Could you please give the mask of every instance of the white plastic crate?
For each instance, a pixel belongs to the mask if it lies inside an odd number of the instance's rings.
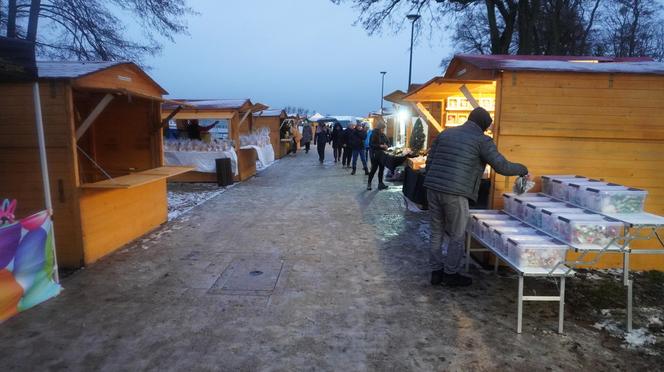
[[[532,240],[507,239],[507,243],[508,257],[511,262],[519,268],[538,268],[551,269],[561,262],[565,260],[566,253],[569,247],[550,239]]]
[[[585,205],[592,210],[603,213],[640,213],[644,211],[645,202],[648,192],[644,190],[632,188],[627,188],[623,189],[620,187],[610,188],[607,187],[603,188],[589,188],[585,189],[585,197],[586,195]]]
[[[558,232],[561,239],[573,245],[581,245],[590,244],[604,247],[613,242],[618,238],[622,236],[624,231],[624,223],[607,219],[595,220],[578,219],[574,215],[558,216]]]

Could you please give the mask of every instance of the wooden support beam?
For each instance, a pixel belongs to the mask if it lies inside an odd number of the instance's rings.
[[[248,110],[241,119],[239,123],[238,124],[238,130],[242,125],[244,121],[248,118],[248,116],[252,114],[252,111],[250,110]]]
[[[160,129],[162,128],[166,129],[168,126],[169,121],[173,119],[183,108],[183,106],[182,105],[178,105],[170,114],[163,119],[162,120],[160,124],[156,129],[155,127],[155,131]]]
[[[463,94],[465,97],[469,102],[473,108],[477,108],[480,107],[479,104],[470,91],[464,83],[459,89]]]
[[[421,102],[418,102],[414,104],[414,106],[415,110],[422,116],[424,116],[427,122],[433,126],[439,133],[443,131],[444,128],[442,126],[426,108]]]
[[[76,131],[76,140],[79,140],[103,111],[113,99],[114,95],[108,92],[102,99],[93,110]]]

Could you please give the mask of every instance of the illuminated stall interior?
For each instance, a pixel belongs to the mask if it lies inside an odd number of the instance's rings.
[[[179,127],[187,120],[199,120],[203,124],[217,121],[221,124],[219,132],[219,136],[233,141],[238,158],[238,168],[239,174],[236,178],[237,181],[243,181],[256,175],[256,154],[254,149],[240,149],[240,136],[250,134],[254,128],[253,113],[259,111],[265,110],[267,106],[260,104],[254,104],[248,99],[211,99],[203,100],[175,99],[164,104],[161,111],[161,118],[168,121],[175,120]],[[216,175],[211,173],[192,172],[173,178],[174,181],[185,182],[216,182]],[[224,123],[226,123],[227,132],[224,132]]]

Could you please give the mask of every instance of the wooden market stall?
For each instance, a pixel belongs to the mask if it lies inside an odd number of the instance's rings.
[[[457,55],[451,62],[444,76],[436,77],[404,97],[429,124],[431,142],[436,134],[448,127],[463,123],[472,108],[461,88],[465,87],[472,97],[493,114],[495,120],[493,134],[499,150],[511,160],[527,164],[532,175],[559,174],[579,174],[648,190],[646,211],[664,215],[664,176],[661,171],[664,165],[664,109],[661,103],[664,99],[664,64],[645,58],[619,59],[604,57],[534,56],[491,56]],[[502,208],[502,193],[512,190],[513,178],[501,176],[491,172],[490,207],[497,209]],[[664,261],[661,256],[636,256],[633,263],[637,269],[664,269]],[[602,257],[601,266],[618,266],[622,260],[617,254]]]
[[[186,168],[163,167],[161,122],[159,113],[162,97],[166,92],[135,64],[110,62],[38,62],[38,70],[53,207],[58,259],[61,267],[76,268],[95,261],[167,221],[166,178],[190,170]],[[0,84],[0,180],[0,195],[18,200],[19,214],[25,215],[41,209],[44,198],[40,177],[34,112],[28,108],[33,106],[31,84],[22,83]]]
[[[188,120],[215,120],[227,122],[227,137],[234,142],[237,159],[238,175],[234,177],[236,181],[244,181],[256,175],[256,165],[257,155],[254,149],[240,149],[240,136],[250,134],[254,128],[254,121],[253,112],[264,110],[266,106],[259,104],[254,104],[248,99],[215,99],[205,100],[183,99],[175,99],[164,104],[161,111],[162,119],[181,121]],[[217,182],[217,177],[215,173],[206,173],[193,171],[171,179],[177,182]]]
[[[282,148],[280,133],[281,131],[281,126],[288,117],[287,113],[283,110],[275,109],[269,109],[254,113],[254,128],[258,129],[263,128],[268,128],[270,132],[270,141],[273,147],[275,154],[275,158],[278,159],[282,158],[286,153]]]

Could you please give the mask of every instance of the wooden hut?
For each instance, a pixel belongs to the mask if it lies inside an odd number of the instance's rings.
[[[438,132],[464,121],[471,109],[462,90],[467,90],[479,104],[492,112],[495,120],[493,135],[499,150],[511,160],[527,164],[532,175],[557,174],[579,174],[648,190],[646,211],[664,215],[664,177],[661,172],[664,162],[664,65],[645,58],[621,59],[601,57],[501,56],[482,56],[458,55],[453,58],[444,76],[436,77],[404,97],[430,125],[430,142]],[[502,193],[510,190],[514,179],[491,173],[490,204],[493,208],[502,208]],[[664,269],[663,256],[633,256],[633,267],[640,269]],[[601,259],[604,266],[618,266],[622,258],[612,254]]]
[[[61,267],[74,268],[93,262],[167,221],[166,177],[191,169],[163,167],[160,107],[165,91],[134,63],[96,62],[38,62],[38,70],[53,207],[58,260]],[[33,109],[32,83],[3,83],[0,88],[0,196],[18,200],[18,215],[26,215],[42,208],[44,203]]]
[[[284,110],[273,109],[269,110],[265,110],[254,113],[254,129],[267,128],[270,130],[270,141],[273,147],[275,154],[275,158],[278,159],[282,158],[285,154],[285,152],[281,150],[280,131],[281,126],[287,118],[287,114]]]
[[[254,149],[240,149],[240,136],[250,134],[254,128],[253,113],[265,109],[264,105],[254,104],[248,99],[211,99],[207,100],[175,99],[164,104],[161,113],[162,119],[175,120],[208,120],[228,121],[228,136],[235,143],[238,161],[238,174],[235,181],[244,181],[256,175],[256,164],[257,156]],[[173,178],[174,181],[185,182],[217,182],[216,174],[197,172],[193,171]]]

